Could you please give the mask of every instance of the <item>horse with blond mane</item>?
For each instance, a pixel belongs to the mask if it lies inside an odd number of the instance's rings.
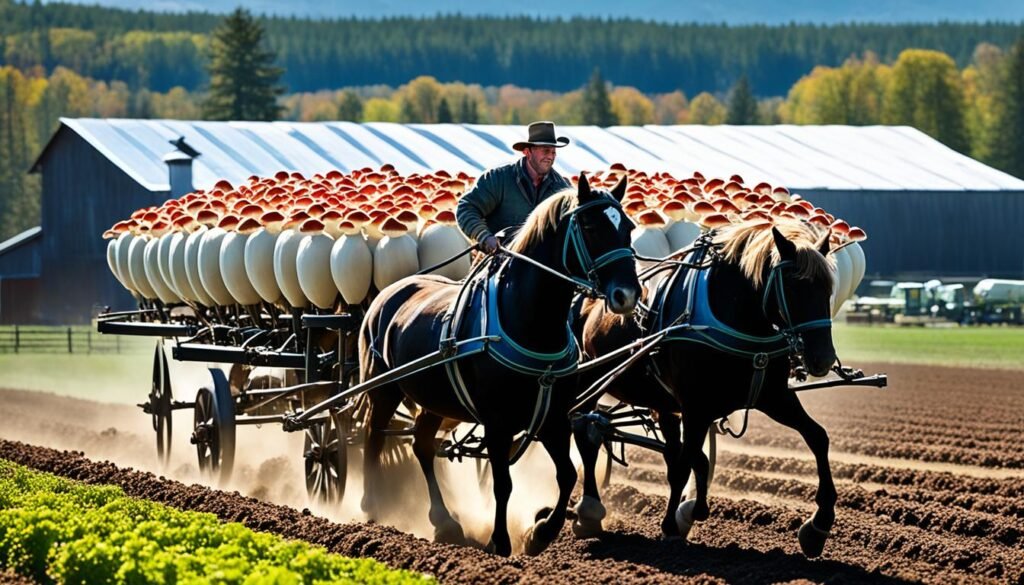
[[[370,380],[440,349],[458,359],[370,390],[364,455],[365,509],[373,518],[379,511],[380,463],[387,425],[404,397],[421,407],[416,417],[413,448],[427,482],[430,499],[429,517],[438,541],[463,543],[464,531],[447,509],[435,475],[436,435],[444,419],[481,423],[492,474],[496,509],[490,548],[502,556],[512,553],[505,515],[512,485],[509,469],[514,436],[525,429],[543,445],[555,463],[559,495],[556,505],[538,518],[526,535],[526,553],[537,554],[555,539],[564,524],[569,497],[578,476],[569,455],[571,430],[567,411],[575,399],[575,370],[580,357],[576,340],[567,324],[573,295],[580,287],[604,299],[610,314],[631,314],[641,291],[629,243],[632,224],[619,205],[625,190],[625,178],[611,192],[591,190],[586,177],[580,176],[578,191],[570,190],[549,197],[535,208],[506,250],[490,258],[479,273],[461,284],[439,276],[412,276],[387,287],[372,302],[363,321],[359,341],[361,380]]]
[[[663,436],[670,495],[661,527],[665,538],[685,538],[693,523],[708,518],[707,489],[709,462],[701,448],[712,424],[738,410],[756,408],[779,423],[799,431],[816,458],[818,476],[817,511],[799,530],[799,540],[806,556],[819,556],[835,517],[836,492],[828,463],[828,433],[806,413],[788,382],[793,360],[800,360],[810,375],[826,375],[837,357],[831,340],[830,298],[833,284],[828,232],[806,222],[776,219],[774,224],[762,221],[737,224],[699,238],[685,262],[669,261],[649,268],[659,276],[649,280],[641,305],[647,313],[640,323],[609,313],[600,304],[585,301],[578,310],[575,331],[588,358],[602,357],[647,335],[664,333],[654,352],[622,372],[608,388],[609,394],[625,403],[650,409],[656,414]],[[584,496],[577,505],[574,531],[580,536],[600,533],[603,514],[594,471],[599,443],[594,442],[593,419],[583,418],[575,425],[576,442],[584,460]],[[692,469],[696,485],[696,498],[680,504],[681,493]],[[592,382],[610,371],[611,365],[586,374],[585,384]],[[584,410],[594,410],[596,398]]]

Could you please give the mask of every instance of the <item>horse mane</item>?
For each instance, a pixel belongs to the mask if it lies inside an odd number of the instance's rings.
[[[576,207],[576,189],[569,188],[561,191],[540,202],[529,215],[507,248],[513,252],[523,254],[541,241],[548,230],[554,230],[564,215]]]
[[[727,261],[738,264],[744,275],[759,289],[763,284],[766,265],[777,263],[780,259],[769,224],[761,220],[753,220],[725,227],[715,238],[713,243],[721,245],[722,253]],[[832,286],[832,273],[835,263],[833,256],[823,256],[815,247],[826,230],[809,223],[797,220],[775,218],[774,224],[781,234],[795,244],[797,251],[796,263],[797,267],[796,277],[800,279],[821,280]]]

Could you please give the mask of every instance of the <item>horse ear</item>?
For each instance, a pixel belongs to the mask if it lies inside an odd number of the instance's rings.
[[[772,228],[772,233],[775,244],[780,254],[780,258],[783,260],[794,260],[796,257],[796,246],[780,233],[774,225]]]
[[[823,255],[821,256],[827,256],[830,250],[830,245],[831,227],[822,237],[816,245],[817,250]]]
[[[617,201],[621,203],[626,191],[627,182],[627,178],[624,174],[620,180],[611,191],[611,193]]]
[[[587,178],[585,172],[581,172],[579,177],[578,186],[578,200],[581,202],[592,199],[591,189]]]

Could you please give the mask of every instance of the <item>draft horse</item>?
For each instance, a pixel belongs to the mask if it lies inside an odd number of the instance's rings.
[[[826,375],[836,359],[831,333],[830,300],[833,284],[828,232],[806,222],[775,219],[774,224],[748,221],[702,237],[684,262],[663,262],[661,277],[650,281],[641,304],[645,317],[637,321],[612,314],[599,304],[584,301],[578,311],[575,331],[588,358],[598,358],[647,335],[668,330],[656,349],[628,369],[608,387],[611,395],[625,403],[651,409],[658,419],[665,443],[664,456],[671,491],[661,529],[666,538],[685,538],[693,523],[708,518],[707,489],[709,462],[701,447],[712,423],[738,410],[755,408],[779,423],[798,431],[815,456],[819,481],[816,497],[817,511],[799,530],[799,541],[806,556],[819,556],[835,519],[834,507],[837,497],[828,462],[828,434],[809,416],[788,383],[792,365],[800,363],[812,376]],[[584,462],[584,496],[576,507],[574,530],[580,537],[600,533],[603,513],[594,472],[599,445],[588,437],[586,419],[578,418],[573,431]],[[680,503],[681,494],[692,469],[696,486],[696,499]],[[609,371],[598,369],[584,384]],[[740,434],[746,430],[746,413]]]
[[[569,497],[578,476],[570,457],[571,428],[567,412],[575,397],[575,370],[579,360],[578,345],[567,323],[574,292],[581,287],[603,298],[610,314],[631,314],[641,293],[629,240],[633,225],[619,205],[625,190],[625,178],[612,191],[592,190],[585,176],[580,177],[577,191],[567,190],[547,198],[534,209],[507,248],[488,259],[484,268],[461,284],[438,276],[413,276],[387,287],[371,303],[359,334],[360,378],[365,381],[444,347],[460,357],[442,367],[434,367],[370,391],[364,457],[364,509],[372,518],[381,506],[374,489],[381,481],[380,458],[385,439],[383,432],[404,396],[421,407],[415,421],[413,450],[427,481],[430,500],[429,516],[437,541],[464,543],[464,531],[447,509],[435,475],[436,434],[445,418],[482,424],[496,503],[494,527],[488,548],[501,555],[512,554],[506,519],[507,505],[511,491],[510,458],[515,436],[524,430],[542,443],[555,465],[559,494],[557,504],[527,531],[525,552],[536,555],[555,539],[564,524]],[[455,348],[452,343],[461,340],[472,342]]]

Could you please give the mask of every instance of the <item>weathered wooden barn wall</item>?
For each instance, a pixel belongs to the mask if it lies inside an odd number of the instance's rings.
[[[33,277],[29,278],[9,277],[0,277],[0,325],[15,325],[39,323],[43,318],[42,309],[38,302],[40,279]]]
[[[110,272],[106,262],[106,242],[100,235],[117,221],[127,217],[138,208],[158,204],[167,198],[167,193],[153,193],[141,186],[76,133],[63,125],[45,151],[39,162],[42,175],[42,222],[43,234],[40,302],[45,308],[44,321],[56,324],[79,324],[88,322],[96,306],[109,306],[114,309],[131,309],[137,304]]]
[[[960,276],[973,277],[1024,278],[1024,192],[994,191],[961,191],[955,192],[923,191],[801,191],[802,195],[814,204],[867,230],[868,240],[862,244],[867,258],[867,275],[878,277],[916,277],[923,278]]]

